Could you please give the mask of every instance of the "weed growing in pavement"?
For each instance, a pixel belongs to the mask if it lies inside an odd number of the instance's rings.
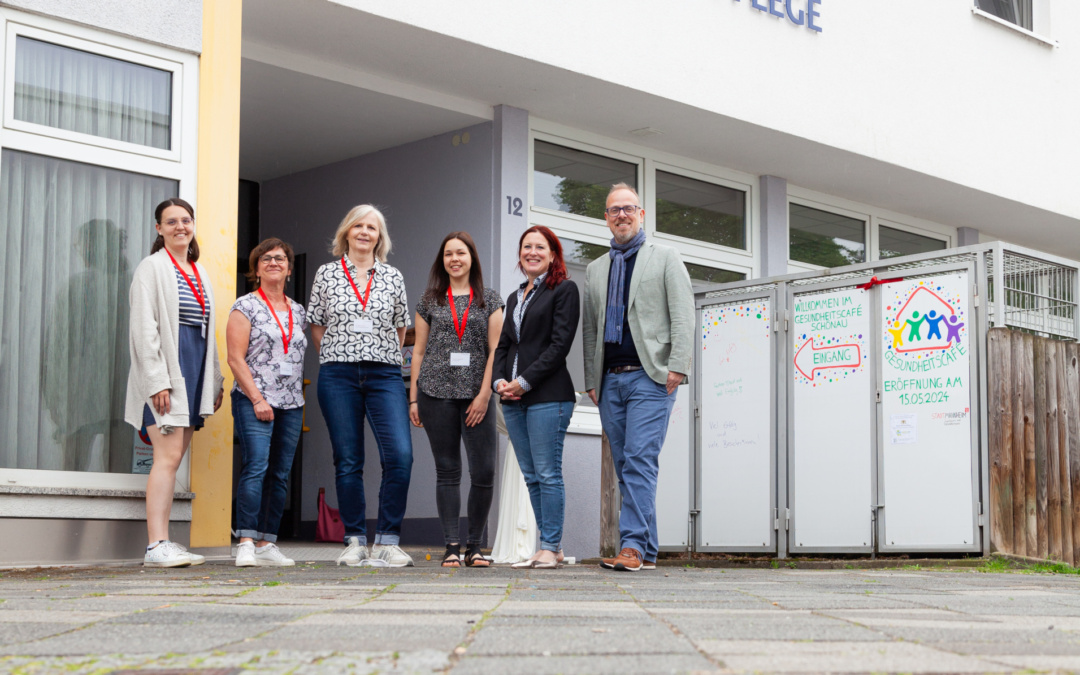
[[[286,582],[278,581],[268,581],[261,584],[264,586],[270,587],[277,586],[284,584]]]
[[[104,597],[108,594],[99,592],[94,592],[96,593],[89,593],[84,595],[84,597]]]
[[[786,566],[791,569],[796,569],[797,565],[796,561],[793,560],[786,563]]]
[[[774,559],[770,562],[770,566],[774,569],[778,569],[780,565],[779,561]]]
[[[987,573],[1016,573],[1031,574],[1036,573],[1051,574],[1080,575],[1080,568],[1074,567],[1064,563],[1050,560],[1028,563],[1001,557],[992,557],[983,563],[976,571]]]

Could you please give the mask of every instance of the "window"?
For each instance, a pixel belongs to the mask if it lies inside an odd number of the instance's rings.
[[[789,206],[789,256],[791,260],[826,267],[837,267],[866,261],[866,221],[818,209],[792,202]]]
[[[1033,23],[1032,0],[975,0],[975,4],[978,9],[1028,30],[1033,30]]]
[[[684,262],[695,289],[701,286],[718,283],[725,283],[745,280],[747,275],[744,273],[721,269],[714,268],[692,263]]]
[[[0,342],[6,349],[0,363],[0,478],[5,484],[144,489],[147,467],[139,454],[137,432],[123,421],[128,368],[128,293],[133,269],[149,252],[155,233],[151,224],[155,205],[170,195],[194,202],[197,162],[198,57],[57,20],[6,9],[0,15],[0,52],[3,56],[3,128],[0,138],[0,250]],[[184,489],[187,469],[182,467],[177,483]]]
[[[19,35],[16,41],[14,89],[14,117],[18,120],[101,137],[168,150],[171,145],[171,72],[119,60]]]
[[[637,167],[633,164],[603,156],[537,140],[534,147],[534,205],[541,207],[596,219],[603,220],[607,194],[612,184],[624,182],[637,188]]]
[[[909,255],[940,250],[944,250],[947,246],[947,242],[941,239],[922,235],[882,225],[878,225],[878,239],[879,259]]]
[[[746,192],[686,177],[657,169],[655,181],[656,188],[655,217],[657,231],[699,241],[740,249],[747,249],[745,221]]]
[[[128,291],[133,270],[150,249],[155,233],[148,223],[156,203],[177,194],[178,182],[6,149],[0,153],[0,240],[7,243],[0,255],[4,272],[0,280],[0,340],[8,349],[0,367],[0,468],[133,473],[132,454],[134,430],[123,421],[129,357],[128,332]]]

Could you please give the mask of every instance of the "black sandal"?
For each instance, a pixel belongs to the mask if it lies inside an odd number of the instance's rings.
[[[459,545],[455,544],[446,545],[446,549],[440,566],[450,568],[456,568],[460,567],[460,552]]]
[[[469,567],[490,567],[490,562],[483,554],[479,545],[475,544],[471,544],[467,546],[465,554],[465,564]]]

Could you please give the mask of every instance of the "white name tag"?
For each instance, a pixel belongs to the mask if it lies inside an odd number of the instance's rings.
[[[279,364],[279,371],[281,376],[286,377],[291,377],[295,375],[295,364],[286,362],[284,362]]]
[[[453,367],[468,367],[470,364],[470,353],[459,353],[451,352],[450,357],[450,365]]]
[[[353,321],[353,331],[360,333],[373,333],[373,320],[369,318],[359,318]]]
[[[207,334],[207,322],[204,321],[201,325],[201,337],[206,340]]]

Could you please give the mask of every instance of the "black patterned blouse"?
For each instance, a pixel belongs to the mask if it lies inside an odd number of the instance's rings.
[[[489,352],[488,335],[488,324],[490,315],[503,308],[504,304],[498,293],[490,288],[484,288],[484,307],[480,307],[478,299],[474,298],[469,311],[464,333],[460,343],[454,325],[449,306],[445,301],[440,305],[430,301],[425,294],[416,308],[417,314],[429,324],[430,330],[417,382],[418,387],[427,395],[434,398],[451,399],[471,399],[476,397],[484,383],[483,377]],[[469,302],[469,295],[454,295],[454,301],[459,323]],[[452,366],[450,354],[455,353],[469,353],[469,366]]]
[[[346,262],[357,291],[363,297],[368,281],[367,276],[359,277],[355,267],[347,257],[319,266],[315,276],[308,309],[309,324],[327,327],[320,345],[320,363],[369,361],[386,363],[400,366],[402,361],[397,329],[407,327],[410,323],[404,278],[398,269],[377,261],[369,273],[374,275],[365,312],[361,304],[342,267],[342,259]]]

